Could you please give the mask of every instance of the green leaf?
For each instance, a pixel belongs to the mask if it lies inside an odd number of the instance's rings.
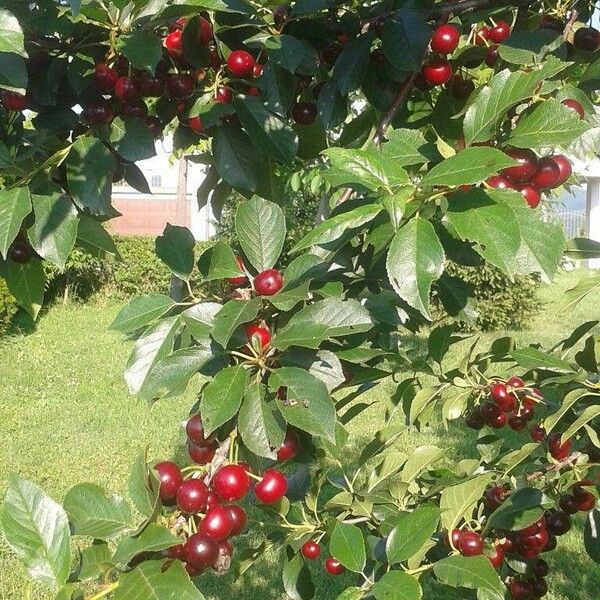
[[[400,9],[389,16],[385,22],[382,40],[384,52],[387,60],[398,69],[405,71],[417,72],[421,70],[423,57],[431,39],[432,33],[431,27],[427,24],[424,12],[414,9]]]
[[[105,258],[107,254],[116,257],[120,256],[113,239],[101,223],[96,219],[89,215],[83,213],[79,215],[79,223],[77,231],[77,243],[83,249],[94,256]]]
[[[483,258],[512,276],[516,269],[515,263],[521,242],[519,225],[512,210],[504,203],[496,201],[488,194],[482,190],[474,189],[467,192],[455,192],[452,196],[446,217],[461,239],[476,243],[476,248]]]
[[[542,491],[534,488],[523,488],[514,492],[505,500],[501,506],[492,513],[486,526],[504,530],[515,531],[523,529],[538,521],[544,513],[544,507],[548,505],[548,498],[544,495]]]
[[[139,392],[140,398],[150,401],[154,401],[163,397],[168,397],[180,394],[184,392],[191,378],[198,372],[200,368],[215,356],[208,343],[204,345],[180,349],[154,363],[147,375]]]
[[[150,71],[154,73],[156,67],[162,56],[162,39],[155,33],[146,29],[138,28],[129,33],[120,34],[117,38],[117,50],[126,57],[134,68]],[[143,119],[139,121],[143,124]]]
[[[168,296],[161,294],[146,294],[135,298],[122,308],[109,327],[110,329],[125,333],[129,333],[146,326],[162,316],[174,306],[174,301]]]
[[[436,446],[432,445],[424,445],[417,448],[412,452],[405,464],[401,474],[401,479],[403,482],[410,483],[416,479],[419,475],[428,469],[428,467],[437,461],[444,455],[444,451]],[[437,388],[425,388],[425,390],[420,390],[415,396],[412,402],[414,405],[419,393],[428,389],[439,389]],[[428,392],[429,396],[432,393]]]
[[[561,439],[563,442],[571,438],[588,423],[600,415],[600,408],[599,404],[594,406],[590,406],[584,409],[582,413],[578,417],[562,434]]]
[[[439,510],[435,506],[422,505],[412,512],[400,513],[394,522],[395,526],[387,538],[386,547],[386,554],[390,565],[404,562],[416,554],[436,531],[439,518]]]
[[[67,516],[63,508],[46,495],[38,486],[17,476],[12,476],[9,481],[0,517],[4,539],[22,562],[32,578],[55,590],[67,581],[70,571],[70,534]]]
[[[28,77],[25,59],[18,55],[10,53],[4,53],[0,52],[0,86],[7,88],[22,94],[26,94],[26,89],[28,85]]]
[[[550,51],[561,45],[563,40],[558,32],[547,29],[539,29],[536,31],[513,31],[508,39],[503,42],[498,48],[500,56],[504,61],[519,65],[532,64],[539,61]]]
[[[249,378],[248,372],[241,364],[233,367],[228,367],[220,371],[208,385],[203,390],[200,406],[204,427],[207,435],[209,435],[236,415],[239,411]]]
[[[600,273],[580,280],[574,287],[564,291],[563,308],[561,312],[572,310],[586,298],[593,293],[597,293],[600,288]]]
[[[434,166],[423,178],[422,185],[436,186],[434,185],[455,186],[478,183],[505,168],[515,164],[515,161],[496,148],[480,147],[472,147],[464,150]]]
[[[6,259],[8,250],[19,232],[24,219],[31,211],[31,196],[27,187],[18,187],[16,188],[6,189],[0,190],[0,253]]]
[[[400,166],[407,166],[421,164],[428,161],[424,153],[428,149],[428,144],[423,134],[419,130],[405,129],[401,129],[390,130],[387,134],[388,141],[383,145],[382,149],[384,156],[390,158]]]
[[[282,367],[272,372],[269,378],[269,388],[275,394],[280,387],[287,388],[286,400],[276,399],[277,406],[286,421],[291,425],[308,433],[325,438],[335,444],[336,414],[335,407],[325,384],[313,375],[303,369],[296,367]]]
[[[112,566],[112,553],[107,543],[96,541],[92,544],[81,551],[80,568],[77,574],[78,579],[82,580],[98,578]]]
[[[281,253],[285,239],[286,229],[285,217],[282,209],[274,203],[256,196],[251,199],[239,204],[235,216],[235,228],[242,250],[254,268],[259,272],[272,268],[276,263]]]
[[[600,241],[596,241],[591,239],[578,237],[568,240],[566,249],[564,254],[568,257],[577,260],[600,258]]]
[[[505,589],[497,573],[492,566],[487,557],[481,555],[473,557],[451,556],[435,563],[433,567],[434,574],[441,583],[454,587],[465,587],[471,589],[484,590],[488,593],[487,597],[491,600],[503,600]]]
[[[234,187],[256,192],[260,186],[260,180],[263,176],[264,166],[259,154],[252,144],[248,135],[239,128],[231,125],[224,125],[216,129],[213,139],[213,153],[216,167],[221,177],[228,183]]]
[[[523,148],[530,148],[566,146],[573,142],[590,128],[589,124],[585,121],[574,111],[555,99],[550,99],[539,104],[532,112],[521,118],[512,132],[509,141],[510,145]]]
[[[398,296],[429,319],[429,297],[432,283],[442,275],[444,266],[445,257],[443,248],[431,223],[420,217],[412,219],[396,232],[389,249],[386,262],[387,273],[391,284]]]
[[[203,340],[209,335],[213,326],[214,318],[222,307],[220,304],[212,302],[201,302],[185,310],[181,315],[185,324],[193,336],[198,340]]]
[[[257,149],[270,155],[278,161],[289,164],[295,159],[298,148],[298,138],[287,120],[283,120],[280,116],[266,109],[259,98],[248,96],[236,97],[233,104],[245,130],[249,134]]]
[[[35,320],[43,303],[45,284],[45,275],[43,265],[40,260],[33,259],[26,263],[15,263],[10,260],[7,263],[7,285],[9,290],[19,305],[26,310],[31,317]]]
[[[306,563],[298,553],[294,553],[289,546],[286,552],[287,555],[284,561],[282,575],[284,588],[287,595],[291,600],[311,600],[314,598],[315,588],[311,578],[311,575]]]
[[[10,12],[4,9],[0,9],[0,27],[2,31],[2,35],[0,38],[0,52],[16,54],[26,58],[27,54],[24,47],[24,37],[22,29],[16,17]]]
[[[156,238],[155,243],[155,250],[158,257],[176,276],[185,281],[189,280],[191,274],[194,266],[194,256],[195,240],[193,235],[187,227],[173,226],[168,222],[162,235]]]
[[[133,350],[128,360],[124,376],[130,393],[135,394],[139,392],[149,371],[155,363],[171,352],[176,331],[179,325],[179,319],[175,316],[160,321],[148,329],[136,342]]]
[[[182,563],[174,560],[166,569],[163,561],[146,561],[131,571],[121,574],[118,586],[114,593],[113,600],[132,600],[136,598],[154,600],[206,600],[202,594],[191,581]]]
[[[137,555],[143,552],[157,552],[175,545],[182,543],[182,539],[176,536],[167,529],[155,523],[150,523],[137,537],[125,537],[119,543],[111,560],[115,563],[121,563],[126,564]]]
[[[442,491],[440,500],[441,520],[442,527],[449,530],[453,529],[463,518],[470,519],[473,511],[481,499],[486,488],[492,480],[492,473],[486,473],[472,478],[464,482],[446,488]]]
[[[82,209],[88,209],[92,214],[106,216],[112,214],[111,197],[113,174],[115,170],[115,160],[113,155],[99,139],[87,136],[80,136],[72,146],[66,161],[67,179],[70,191],[76,204]]]
[[[258,313],[261,302],[261,298],[255,298],[251,300],[231,300],[224,305],[214,317],[213,323],[212,336],[223,348],[226,348],[229,341],[234,332],[238,327],[255,319]]]
[[[264,401],[264,387],[259,383],[253,383],[246,389],[238,418],[238,427],[243,443],[253,454],[275,460],[277,451],[283,442],[285,437],[286,430],[276,418],[274,412],[274,404]]]
[[[135,507],[140,513],[146,517],[152,516],[159,505],[159,483],[154,473],[149,467],[147,459],[147,449],[138,455],[131,472],[128,485],[129,496]]]
[[[126,117],[123,119],[116,117],[111,124],[110,140],[118,154],[126,160],[133,162],[151,158],[156,156],[155,144],[153,136],[143,119],[132,117]]]
[[[329,545],[329,549],[332,555],[345,567],[351,571],[359,573],[363,571],[366,563],[366,552],[364,540],[362,532],[360,528],[351,524],[346,524],[338,521],[331,535]]]
[[[319,62],[319,57],[317,52],[314,47],[307,42],[299,39],[290,35],[282,34],[267,38],[264,43],[269,60],[292,73],[300,72],[308,74],[312,73],[318,68]]]
[[[344,95],[356,90],[361,86],[369,66],[371,45],[375,36],[370,32],[357,37],[345,44],[341,53],[335,63],[333,71],[333,77],[342,95]]]
[[[235,254],[229,245],[225,242],[219,241],[203,252],[198,261],[198,269],[204,281],[211,281],[234,277],[239,277],[244,274],[241,270],[237,262]]]
[[[596,509],[587,514],[584,532],[584,543],[586,551],[592,560],[598,564],[600,564],[600,511]]]
[[[296,252],[310,247],[314,245],[323,244],[337,240],[349,230],[360,227],[372,221],[381,211],[383,207],[379,205],[372,204],[368,204],[334,216],[327,219],[315,227],[294,246],[291,252]]]
[[[420,600],[422,597],[422,590],[419,581],[414,577],[406,573],[399,571],[389,571],[382,576],[375,584],[372,589],[372,593],[376,600]]]
[[[573,368],[570,363],[555,356],[532,347],[527,347],[512,351],[509,355],[518,365],[527,369],[542,369],[560,372],[573,372]]]
[[[64,499],[64,507],[69,516],[75,534],[89,536],[98,539],[107,540],[115,538],[124,532],[134,528],[131,512],[129,507],[122,498],[115,496],[109,497],[100,486],[89,483],[83,483],[75,486],[68,491]]]

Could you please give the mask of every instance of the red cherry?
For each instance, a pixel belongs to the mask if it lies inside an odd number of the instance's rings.
[[[579,115],[581,119],[585,119],[585,112],[583,107],[580,102],[574,99],[566,99],[562,101],[562,104],[575,111]]]
[[[146,118],[148,109],[145,103],[141,101],[134,104],[123,104],[121,108],[121,114],[127,117]]]
[[[493,68],[495,65],[499,57],[499,51],[497,45],[490,45],[487,49],[485,58],[485,62],[488,67]]]
[[[555,535],[550,533],[548,535],[548,542],[545,547],[543,551],[545,553],[555,550],[557,546],[557,539]]]
[[[520,432],[524,430],[527,424],[527,420],[521,415],[511,415],[508,419],[508,424],[511,429],[517,432]]]
[[[219,554],[219,556],[225,556],[232,557],[234,550],[233,545],[227,540],[222,540],[217,543]]]
[[[266,296],[271,296],[277,294],[283,286],[283,278],[280,272],[275,269],[268,269],[258,274],[254,280],[254,289],[259,295]]]
[[[250,479],[242,466],[232,464],[221,467],[216,473],[213,480],[213,486],[214,490],[221,499],[225,501],[235,501],[240,500],[246,496],[250,488]]]
[[[301,549],[302,555],[308,560],[315,560],[319,557],[321,553],[321,549],[319,544],[312,540],[308,540],[310,541],[305,542]]]
[[[208,494],[208,488],[201,479],[189,479],[182,482],[178,489],[176,497],[178,507],[184,512],[190,514],[201,512],[206,509],[206,501]]]
[[[180,469],[175,463],[168,461],[164,461],[156,464],[154,468],[157,472],[160,485],[159,492],[160,496],[163,501],[171,501],[175,499],[178,489],[182,483],[183,479]]]
[[[14,92],[6,90],[0,90],[0,101],[6,110],[11,111],[20,111],[24,110],[27,106],[27,100],[25,96],[21,94]]]
[[[501,486],[495,486],[486,491],[484,499],[485,503],[487,507],[493,510],[497,509],[505,500],[508,494],[508,490]]]
[[[524,380],[520,377],[516,376],[512,376],[507,382],[507,387],[515,389],[522,388],[526,385],[525,384]]]
[[[560,169],[557,163],[553,159],[553,157],[544,157],[539,160],[537,170],[531,179],[531,185],[539,189],[551,189],[558,186],[561,175]]]
[[[506,190],[512,190],[516,189],[515,185],[511,180],[506,177],[502,175],[498,175],[490,177],[485,182],[491,187],[495,189]]]
[[[467,415],[465,421],[468,427],[475,430],[480,430],[485,425],[485,421],[478,407],[474,407]]]
[[[185,556],[184,545],[179,543],[178,545],[172,546],[166,549],[161,552],[162,556],[166,558],[184,560]]]
[[[221,541],[227,539],[230,535],[234,525],[230,518],[228,510],[222,506],[218,505],[209,508],[199,526],[199,530],[209,536],[216,541]]]
[[[236,77],[243,78],[252,76],[254,66],[255,62],[253,57],[247,52],[243,50],[234,50],[229,56],[227,60],[227,65],[230,72]]]
[[[532,567],[532,571],[535,576],[540,578],[547,576],[549,572],[549,568],[547,562],[542,559],[538,559]]]
[[[431,41],[431,47],[432,51],[442,54],[450,54],[454,52],[458,46],[460,39],[460,32],[455,26],[448,24],[442,24],[434,32]]]
[[[101,99],[87,106],[82,112],[82,120],[90,126],[97,126],[107,124],[113,119],[113,110],[111,105],[107,100]]]
[[[246,512],[241,506],[237,505],[227,505],[223,507],[228,514],[228,518],[232,524],[232,527],[230,535],[233,536],[240,535],[244,530],[246,526],[247,522],[247,517]]]
[[[506,537],[498,544],[499,548],[500,546],[505,554],[505,555],[508,554],[512,553],[514,549],[514,542],[511,538],[507,537]]]
[[[467,100],[475,89],[474,82],[470,79],[463,79],[459,74],[455,74],[448,85],[450,91],[454,97],[460,100]],[[457,149],[464,149],[464,136],[460,142],[457,142]],[[463,148],[460,148],[461,144]]]
[[[451,64],[447,60],[439,58],[440,59],[434,59],[422,67],[422,74],[426,82],[434,86],[439,86],[448,83],[452,77],[453,73]]]
[[[154,116],[146,117],[145,122],[147,127],[155,139],[161,137],[163,130],[163,126],[158,117]]]
[[[292,109],[292,117],[296,123],[303,125],[308,125],[312,124],[315,120],[317,115],[317,109],[315,103],[301,102],[294,105]]]
[[[122,102],[132,104],[136,103],[141,97],[141,89],[135,80],[127,76],[122,76],[117,79],[115,86],[115,96]]]
[[[532,209],[536,208],[540,204],[542,196],[540,190],[535,187],[531,185],[519,185],[517,188],[521,193],[526,202]]]
[[[506,40],[510,36],[511,32],[511,28],[510,24],[505,21],[501,20],[496,23],[497,24],[490,29],[488,35],[489,39],[496,44],[500,44]]]
[[[192,93],[195,86],[195,80],[190,75],[172,74],[166,80],[166,85],[167,91],[170,97],[179,99],[189,97]]]
[[[233,93],[230,87],[220,86],[217,90],[216,94],[215,101],[221,103],[231,103],[233,99]]]
[[[569,456],[571,449],[571,441],[567,440],[561,444],[561,434],[556,432],[550,434],[547,440],[550,454],[556,460],[560,461],[564,460]]]
[[[164,40],[164,46],[166,47],[167,51],[171,57],[177,57],[177,58],[182,56],[182,30],[176,29],[168,34]]]
[[[572,173],[572,167],[570,161],[563,155],[555,155],[551,157],[551,158],[558,167],[560,172],[560,175],[557,182],[555,188],[565,183],[570,177]]]
[[[450,535],[446,534],[444,538],[444,542],[447,547],[450,548],[458,549],[461,536],[463,532],[459,529],[453,529]]]
[[[275,469],[268,469],[264,471],[261,481],[258,482],[255,487],[255,494],[258,500],[265,504],[273,504],[281,500],[285,495],[287,491],[288,485],[286,476],[281,472]]]
[[[548,592],[548,586],[545,580],[540,578],[536,578],[532,583],[533,597],[537,600],[543,598]]]
[[[193,116],[188,119],[188,125],[192,130],[193,131],[198,134],[203,133],[204,129],[200,116]]]
[[[200,465],[205,465],[211,462],[214,457],[215,453],[215,447],[211,446],[199,445],[193,442],[188,441],[188,453],[192,461]]]
[[[99,90],[105,92],[112,91],[114,88],[118,78],[118,74],[116,70],[103,63],[100,63],[95,66],[93,78],[94,86]]]
[[[253,86],[248,89],[247,94],[250,96],[259,97],[260,95],[260,90],[255,86]]]
[[[519,534],[524,537],[532,536],[539,532],[540,530],[545,529],[546,525],[544,516],[542,519],[523,529],[519,531]]]
[[[212,444],[214,439],[213,437],[206,437],[200,414],[196,414],[189,418],[185,426],[186,434],[189,440],[199,445],[207,446]]]
[[[247,282],[247,277],[244,275],[242,275],[237,277],[227,278],[227,282],[235,287],[239,287],[243,285]],[[244,264],[242,259],[240,256],[236,256],[236,261],[240,270],[243,272],[244,270]]]
[[[277,460],[282,462],[293,459],[298,454],[300,445],[298,436],[295,430],[288,428],[286,432],[286,435],[282,445],[277,452]]]
[[[596,29],[592,27],[584,27],[577,29],[574,35],[574,44],[577,49],[589,52],[594,52],[600,48],[600,32]]]
[[[160,97],[164,91],[164,82],[162,78],[152,76],[146,73],[143,74],[143,75],[137,78],[138,85],[140,86],[142,97]]]
[[[490,395],[492,399],[503,412],[510,412],[514,410],[516,406],[516,398],[508,392],[506,385],[502,383],[496,383],[490,386]]]
[[[525,536],[523,537],[519,537],[516,541],[515,547],[516,551],[522,558],[530,560],[537,557],[542,551],[543,547],[534,536]]]
[[[484,544],[482,538],[477,532],[469,531],[463,531],[458,544],[458,549],[463,556],[474,556],[482,554],[484,549]]]
[[[184,552],[186,562],[195,569],[201,569],[214,563],[218,556],[218,547],[216,541],[201,531],[191,536],[184,545]]]
[[[169,31],[174,31],[179,29],[180,30],[184,28],[187,23],[188,19],[185,17],[179,17],[179,18],[172,22],[169,26]]]
[[[528,149],[510,148],[505,151],[505,153],[519,164],[502,170],[502,175],[517,183],[521,183],[529,180],[536,173],[538,160],[536,154],[532,151]]]
[[[209,508],[213,506],[218,505],[221,503],[220,499],[217,494],[213,491],[209,491],[209,493],[207,497],[207,507]]]
[[[541,425],[537,425],[530,428],[530,436],[533,442],[541,442],[545,441],[546,437],[546,431]]]
[[[509,587],[512,597],[516,600],[533,600],[533,590],[531,584],[528,582],[523,582],[519,580],[514,579],[510,582]]]
[[[332,557],[328,557],[325,562],[325,568],[330,575],[334,576],[338,576],[342,574],[345,570],[342,564],[336,559]]]
[[[491,29],[489,26],[484,26],[477,31],[474,37],[474,41],[476,45],[481,46],[487,46],[488,40],[489,42]]]
[[[246,325],[245,329],[248,340],[251,342],[254,335],[256,335],[259,339],[260,344],[261,348],[267,347],[271,339],[271,335],[268,329],[262,326],[255,324],[250,324]]]
[[[213,29],[211,23],[205,17],[200,17],[199,21],[198,38],[199,42],[204,46],[208,45],[213,38]]]
[[[264,68],[262,64],[256,63],[253,68],[253,72],[252,74],[254,78],[259,78],[263,73]]]
[[[499,569],[503,565],[505,555],[504,551],[500,545],[494,545],[491,552],[487,553],[486,552],[486,556],[489,560],[492,565],[495,569]]]
[[[568,532],[571,528],[571,520],[568,514],[562,511],[557,511],[550,514],[546,517],[547,528],[548,532],[556,536],[561,536]]]
[[[492,421],[497,421],[498,417],[502,415],[502,411],[495,403],[489,402],[484,402],[480,407],[480,412],[484,422],[489,424]]]
[[[559,33],[563,33],[565,26],[564,22],[560,19],[556,17],[549,15],[545,14],[541,16],[538,26],[541,29],[548,29],[553,30]]]
[[[577,513],[579,509],[577,499],[573,495],[569,494],[561,497],[559,501],[559,505],[562,511],[566,513],[571,515]]]
[[[578,510],[582,512],[588,512],[594,509],[596,505],[596,497],[592,493],[588,491],[584,491],[577,495],[576,499],[577,505]]]

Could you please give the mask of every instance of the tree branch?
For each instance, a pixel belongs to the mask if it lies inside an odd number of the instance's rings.
[[[434,19],[439,18],[446,18],[452,14],[461,14],[467,12],[472,12],[483,9],[490,8],[499,8],[506,7],[519,8],[528,6],[535,3],[537,0],[461,0],[453,2],[448,2],[438,7],[430,13],[430,18]]]
[[[563,35],[563,40],[567,41],[572,31],[574,25],[578,18],[579,14],[578,10],[572,9],[570,17],[566,25]]]
[[[581,452],[575,451],[570,456],[565,459],[554,464],[549,465],[545,470],[541,471],[537,471],[530,473],[527,477],[527,481],[532,481],[540,478],[544,476],[549,473],[558,472],[566,467],[571,467],[582,456]]]

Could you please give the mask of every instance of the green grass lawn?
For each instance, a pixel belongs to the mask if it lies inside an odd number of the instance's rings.
[[[5,487],[8,474],[17,473],[38,483],[59,502],[71,486],[84,480],[97,483],[124,495],[130,467],[135,456],[148,444],[152,458],[173,456],[184,439],[180,424],[184,419],[193,400],[192,389],[182,398],[159,402],[151,408],[127,393],[121,374],[132,343],[106,328],[120,307],[115,304],[54,306],[41,320],[32,334],[1,339],[0,384],[0,407],[2,439],[0,446],[0,494]],[[560,549],[549,556],[552,567],[550,600],[598,600],[600,587],[600,567],[591,562],[581,547],[580,533],[574,531],[561,540]],[[556,283],[541,290],[545,310],[532,321],[530,330],[516,333],[515,338],[524,343],[531,341],[554,342],[584,321],[600,317],[600,305],[593,297],[569,314],[559,315],[557,309],[564,291],[582,277],[583,271],[561,274]],[[231,576],[201,578],[201,588],[208,600],[218,600],[234,597],[246,600],[282,600],[286,598],[281,585],[277,557],[271,556],[261,562],[236,583]],[[29,583],[25,572],[6,547],[0,544],[0,599],[5,600],[44,599],[53,597]],[[450,459],[458,450],[476,453],[471,434],[455,428],[450,434],[434,430],[404,437],[398,444],[404,451],[427,442],[448,447]],[[355,443],[379,426],[382,410],[374,406],[351,423]],[[333,581],[322,576],[315,565],[318,600],[334,600],[347,579]],[[456,593],[430,588],[425,595],[426,600],[454,600],[472,598],[465,590]],[[373,391],[370,400],[383,399],[391,392],[391,385],[385,383]],[[483,341],[491,338],[495,335],[483,335]]]

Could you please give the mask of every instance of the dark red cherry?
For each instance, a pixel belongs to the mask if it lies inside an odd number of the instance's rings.
[[[532,583],[533,597],[537,600],[542,598],[547,595],[548,591],[548,586],[545,580],[541,578],[536,578]]]
[[[133,78],[126,76],[122,76],[117,79],[115,86],[115,95],[117,99],[124,103],[135,104],[141,97],[141,90],[138,84]]]
[[[0,90],[0,101],[6,110],[11,111],[21,111],[27,108],[27,99],[24,95],[14,92],[7,90]]]
[[[501,44],[510,36],[511,32],[511,28],[510,24],[505,21],[499,20],[494,26],[489,29],[488,38],[493,42],[497,44]]]
[[[431,41],[431,47],[432,51],[442,54],[452,54],[458,46],[460,39],[460,32],[456,27],[450,24],[444,24],[437,27],[433,34]]]
[[[164,41],[164,45],[168,52],[171,57],[178,58],[182,56],[182,32],[180,29],[176,29],[167,35]]]
[[[190,117],[188,120],[188,125],[192,131],[193,131],[198,134],[201,134],[204,130],[203,124],[201,119],[200,116],[196,115],[197,116]]]
[[[296,123],[303,125],[308,125],[312,124],[315,120],[317,115],[317,109],[314,103],[305,102],[301,102],[294,105],[292,109],[292,117]]]
[[[440,58],[432,60],[423,66],[422,70],[422,74],[426,82],[433,86],[440,86],[449,82],[453,74],[452,66],[447,60]]]
[[[454,528],[449,536],[448,532],[444,537],[444,544],[449,548],[458,549],[461,536],[462,536],[462,530]]]
[[[589,52],[594,52],[600,48],[600,32],[596,29],[592,27],[584,27],[577,29],[574,35],[574,45],[577,49]]]
[[[253,70],[255,63],[254,58],[247,52],[243,50],[234,50],[229,56],[227,60],[227,65],[230,72],[236,77],[243,78],[252,76]]]
[[[143,118],[147,116],[148,109],[145,103],[141,101],[134,104],[123,104],[121,108],[121,114],[126,117],[130,117]]]
[[[34,253],[32,247],[27,242],[18,240],[13,242],[9,249],[8,255],[11,260],[15,263],[24,264],[30,261]]]
[[[537,425],[530,428],[530,436],[533,442],[541,442],[545,441],[546,437],[546,431],[541,425]]]
[[[474,556],[482,554],[484,549],[484,543],[479,533],[471,531],[462,531],[458,545],[458,549],[463,556]]]
[[[204,46],[208,45],[212,41],[213,37],[213,29],[211,23],[205,17],[200,17],[199,21],[198,38],[199,42]]]
[[[299,453],[300,444],[298,436],[295,430],[288,427],[284,441],[277,453],[277,459],[282,462],[293,459]]]
[[[513,539],[509,537],[505,537],[498,545],[501,547],[505,554],[509,554],[513,552],[514,550],[514,541]]]
[[[270,331],[266,328],[260,325],[253,324],[246,325],[245,329],[247,337],[251,343],[253,336],[257,335],[261,347],[264,348],[270,343],[271,337]]]
[[[207,507],[209,508],[216,505],[221,504],[221,500],[218,496],[214,491],[209,491],[209,493],[207,499]]]
[[[175,463],[168,461],[164,461],[156,464],[154,468],[157,472],[160,485],[159,491],[161,499],[164,501],[171,501],[175,499],[178,490],[183,480],[181,471]]]
[[[504,561],[505,554],[503,548],[499,545],[493,545],[492,550],[485,554],[494,568],[499,569],[502,565]]]
[[[233,99],[233,93],[230,87],[220,86],[217,90],[215,98],[215,101],[221,103],[231,103]]]
[[[508,494],[508,490],[502,486],[494,486],[486,491],[484,498],[485,503],[487,507],[493,510],[497,509],[505,500]]]
[[[203,445],[199,445],[193,442],[188,441],[187,447],[188,449],[188,453],[192,461],[200,465],[205,465],[211,462],[214,457],[215,453],[215,449],[214,445],[209,446]]]
[[[578,502],[573,495],[569,494],[561,497],[559,501],[559,505],[562,511],[566,513],[571,515],[577,513],[579,509],[578,506]]]
[[[527,424],[527,420],[524,416],[520,415],[512,414],[514,415],[510,415],[507,421],[509,426],[513,431],[520,432],[524,430]]]
[[[516,398],[508,390],[505,384],[499,382],[491,385],[490,390],[490,395],[492,399],[500,409],[503,412],[512,412],[516,407]]]
[[[191,95],[195,86],[195,80],[190,75],[176,74],[171,74],[166,80],[166,88],[168,93],[171,98],[176,98],[178,99],[185,98]]]
[[[186,434],[189,440],[199,445],[210,445],[214,442],[214,437],[206,437],[200,414],[196,414],[189,418],[186,424]]]
[[[275,269],[268,269],[258,274],[254,280],[254,289],[259,295],[266,296],[271,296],[277,294],[283,286],[283,278],[280,272]]]
[[[142,97],[160,97],[164,91],[165,84],[163,79],[159,77],[154,77],[146,73],[143,74],[143,75],[137,78],[138,84],[140,86]]]
[[[485,62],[488,67],[493,68],[496,64],[498,60],[499,56],[499,51],[497,45],[490,45],[487,49],[485,58]]]
[[[514,600],[533,600],[533,592],[532,585],[528,582],[524,582],[513,578],[509,585],[509,589]]]
[[[465,420],[468,427],[475,430],[480,430],[485,425],[485,421],[478,406],[472,409],[467,415]]]
[[[302,555],[308,560],[315,560],[319,557],[321,553],[321,549],[319,544],[312,540],[308,540],[310,541],[305,542],[301,549]]]
[[[333,576],[338,576],[344,573],[345,569],[341,563],[336,559],[332,557],[328,557],[325,562],[325,568],[328,573]]]
[[[558,18],[547,14],[543,14],[540,19],[538,26],[541,29],[548,29],[553,30],[559,33],[563,33],[565,26],[564,22]]]
[[[200,531],[217,541],[226,540],[232,533],[234,523],[230,519],[229,511],[224,506],[217,505],[208,509],[205,516],[202,520],[199,526],[199,531]]]
[[[265,504],[273,504],[280,501],[285,495],[287,491],[288,485],[286,476],[281,472],[275,469],[268,469],[264,471],[261,481],[256,484],[254,491],[258,500]]]
[[[555,164],[558,166],[560,174],[555,186],[557,187],[565,183],[570,177],[572,173],[572,166],[569,160],[566,156],[558,154],[560,155],[554,155],[551,157]]]
[[[260,95],[260,90],[255,86],[251,86],[247,91],[247,95],[257,97],[261,96]]]
[[[489,402],[484,402],[479,408],[482,417],[486,423],[497,418],[501,414],[501,410],[495,403]]]
[[[562,101],[562,104],[575,111],[579,115],[581,119],[585,119],[585,112],[583,107],[580,102],[574,99],[566,99]]]
[[[549,435],[547,440],[548,444],[549,451],[552,457],[556,460],[560,461],[565,460],[569,456],[571,449],[571,441],[567,440],[561,444],[561,433],[555,432]]]
[[[512,376],[514,377],[509,378],[506,385],[510,388],[517,389],[522,388],[525,386],[525,382],[522,378],[517,376]]]
[[[536,173],[538,161],[536,155],[533,151],[528,149],[510,148],[505,151],[505,153],[519,164],[505,169],[500,172],[506,177],[517,183],[521,183],[529,180]]]
[[[485,182],[491,187],[495,189],[504,190],[512,190],[516,189],[515,184],[511,180],[506,177],[502,175],[498,175],[490,177]]]
[[[542,559],[538,559],[533,565],[531,570],[533,574],[537,577],[544,577],[548,575],[549,571],[548,563]]]
[[[515,545],[516,552],[523,558],[527,560],[530,560],[537,557],[542,552],[543,548],[535,536],[522,536],[517,538]]]
[[[474,41],[476,45],[483,46],[487,46],[488,42],[490,39],[490,34],[491,28],[488,26],[484,26],[476,32],[474,37]]]
[[[247,517],[246,512],[241,506],[237,505],[226,505],[222,508],[224,508],[228,514],[229,519],[232,524],[232,527],[230,535],[233,536],[240,535],[244,530],[246,526],[247,522]]]
[[[454,97],[460,100],[467,100],[473,92],[475,88],[474,82],[470,79],[464,79],[460,75],[456,74],[448,84],[450,91]],[[464,137],[463,139],[463,150],[464,148]]]
[[[582,512],[588,512],[594,509],[596,505],[596,498],[590,491],[584,491],[577,495],[576,499],[577,505],[578,510]]]
[[[228,502],[240,500],[246,496],[250,488],[250,479],[242,465],[230,464],[222,467],[217,471],[213,480],[213,486],[214,490],[221,499]]]
[[[155,116],[147,116],[145,120],[146,125],[152,135],[155,139],[161,137],[163,131],[163,127],[161,122],[159,118]]]
[[[104,99],[100,99],[84,108],[82,112],[82,120],[87,124],[91,126],[98,126],[107,124],[113,119],[113,111],[111,103]]]
[[[567,533],[571,528],[571,520],[568,514],[562,511],[556,511],[556,512],[549,514],[546,519],[547,528],[548,532],[556,536],[561,536]]]
[[[536,172],[531,179],[531,185],[539,189],[550,189],[558,187],[561,176],[560,168],[553,158],[554,157],[546,157],[540,158]]]
[[[542,196],[539,189],[531,185],[518,185],[517,188],[521,193],[521,194],[531,209],[536,208],[540,204]]]
[[[189,479],[182,482],[178,489],[176,497],[178,507],[184,512],[188,514],[195,514],[204,511],[206,507],[206,502],[208,495],[208,488],[201,479]]]
[[[118,78],[118,74],[116,70],[103,63],[100,63],[95,66],[93,78],[94,86],[99,90],[103,92],[108,92],[114,90]]]
[[[218,548],[217,543],[214,539],[202,532],[198,532],[190,537],[184,545],[184,553],[186,562],[195,569],[202,569],[213,564],[218,556]]]

